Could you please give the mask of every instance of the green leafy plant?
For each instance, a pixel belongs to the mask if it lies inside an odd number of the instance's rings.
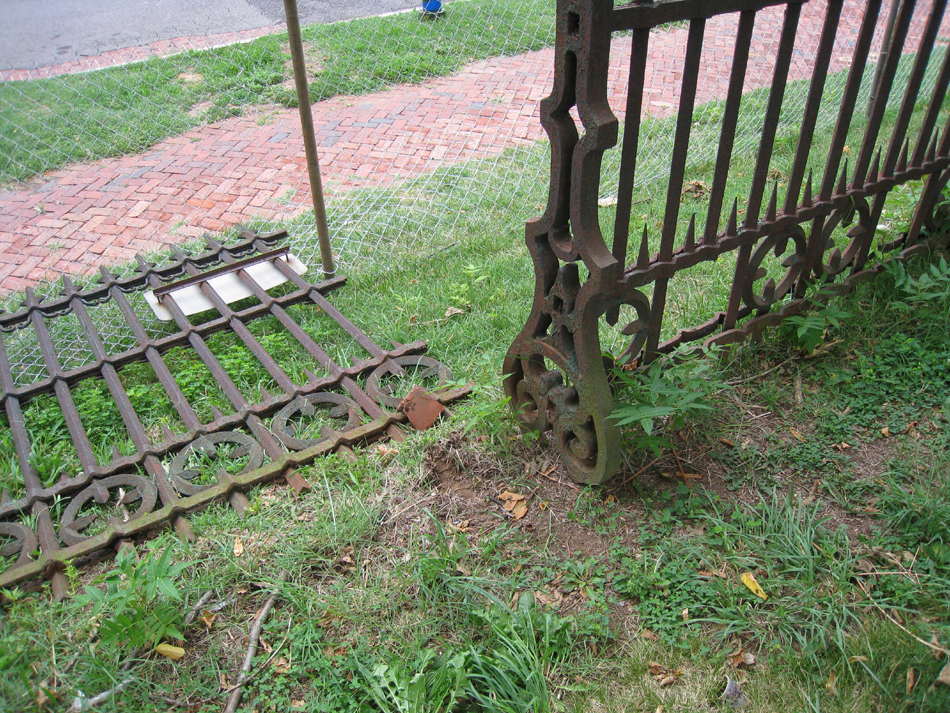
[[[834,305],[822,303],[813,299],[811,303],[819,309],[788,317],[784,320],[779,330],[781,335],[786,338],[797,348],[808,354],[812,354],[826,339],[829,328],[840,328],[842,320],[852,317],[850,313]]]
[[[659,456],[661,447],[668,447],[671,443],[664,437],[653,434],[681,427],[687,418],[705,415],[713,411],[714,407],[709,401],[716,392],[726,389],[728,385],[716,376],[712,360],[707,358],[713,349],[703,347],[700,356],[695,355],[696,349],[680,349],[668,358],[655,361],[645,369],[629,371],[621,368],[613,370],[619,382],[616,391],[616,406],[611,416],[619,427],[633,427],[632,441],[637,447],[648,448]]]
[[[887,264],[886,269],[901,294],[901,298],[890,302],[890,306],[898,311],[924,319],[931,315],[945,319],[950,316],[950,265],[942,254],[936,263],[929,264],[929,268],[916,277],[911,274],[903,263],[895,261]]]
[[[366,684],[366,690],[376,705],[386,713],[424,713],[428,711],[451,711],[464,695],[468,681],[467,667],[468,657],[466,653],[438,656],[432,649],[424,649],[411,667],[399,662],[389,665],[379,662],[371,668],[357,661],[359,670]]]
[[[85,586],[84,593],[73,598],[78,607],[91,606],[101,641],[115,647],[136,649],[156,646],[166,637],[184,639],[181,629],[183,624],[182,597],[174,581],[192,562],[172,563],[173,545],[164,537],[157,541],[154,550],[137,561],[134,547],[125,547],[116,557],[116,568],[94,580],[96,585],[105,585],[105,591],[98,586]],[[163,550],[160,555],[157,550],[163,546]]]

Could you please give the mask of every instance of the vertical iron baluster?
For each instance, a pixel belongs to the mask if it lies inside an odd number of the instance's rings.
[[[881,77],[877,95],[868,120],[868,125],[863,138],[860,152],[855,165],[852,187],[857,188],[862,187],[876,147],[878,137],[899,63],[902,56],[901,51],[905,42],[917,0],[903,0],[894,30],[893,40],[887,56]],[[892,169],[900,151],[899,145],[896,153],[888,151],[888,157],[893,156]],[[882,175],[888,175],[886,160]],[[903,144],[902,140],[897,144]]]
[[[729,84],[715,169],[703,239],[703,243],[708,244],[713,242],[718,232],[736,131],[755,20],[755,11],[745,11],[740,14]]]
[[[906,237],[906,245],[912,245],[917,242],[921,231],[926,221],[931,217],[928,213],[936,206],[937,194],[946,183],[946,173],[938,171],[929,175],[924,185],[922,194]],[[935,159],[947,157],[950,153],[950,116],[948,119],[939,146],[935,146]]]
[[[748,200],[744,224],[748,228],[755,227],[758,223],[774,145],[774,141],[780,117],[791,59],[794,48],[796,31],[801,11],[801,5],[796,3],[787,5],[774,71],[762,132],[759,149]]]
[[[19,462],[27,497],[35,497],[43,487],[38,474],[30,460],[32,450],[19,399],[13,395],[15,387],[9,360],[4,343],[2,331],[0,334],[0,386],[7,395],[3,403],[3,409],[7,415],[12,438]],[[42,500],[36,499],[31,507],[32,513],[36,518],[36,533],[41,551],[47,555],[59,549],[59,542],[48,507]],[[54,570],[51,579],[51,586],[55,598],[58,602],[67,596],[69,586],[68,580],[62,571]]]
[[[67,276],[63,276],[64,289],[63,293],[69,300],[70,307],[80,323],[89,346],[96,361],[102,364],[101,374],[116,404],[124,424],[140,457],[147,452],[151,443],[114,366],[109,363],[102,363],[109,356],[106,348],[85,305],[78,296],[74,286]],[[156,486],[163,505],[175,504],[178,500],[177,494],[166,478],[164,468],[159,460],[153,455],[144,455],[144,467]],[[194,540],[195,536],[188,522],[184,517],[176,516],[171,524],[182,539]],[[115,445],[112,452],[116,452]]]
[[[631,39],[631,56],[629,72],[625,119],[625,130],[622,144],[617,203],[612,251],[614,256],[621,265],[625,264],[628,241],[632,196],[634,186],[643,97],[643,86],[649,43],[649,30],[634,30]],[[617,322],[614,316],[612,323]]]
[[[186,428],[190,431],[197,429],[201,424],[200,420],[171,373],[158,350],[152,343],[146,330],[124,293],[116,284],[114,276],[104,266],[101,270],[104,282],[109,286],[109,294],[119,309],[137,341],[145,350],[145,356]]]
[[[829,2],[805,108],[797,147],[792,169],[790,173],[784,210],[786,214],[794,213],[797,207],[822,99],[829,65],[840,20],[843,0],[829,0]]]
[[[918,137],[914,152],[911,161],[911,166],[919,166],[923,163],[926,152],[932,140],[932,135],[946,96],[948,83],[950,85],[950,47],[945,47],[944,52],[943,64],[935,84],[934,93],[931,98]]]
[[[865,11],[852,59],[846,86],[842,98],[834,132],[817,198],[821,202],[828,202],[831,197],[850,127],[872,42],[881,5],[883,0],[867,0]],[[802,297],[806,291],[816,267],[826,247],[823,235],[826,217],[823,213],[814,218],[810,229],[805,259],[795,292],[796,296]]]
[[[763,125],[762,134],[747,205],[744,226],[751,229],[757,226],[776,133],[781,111],[797,26],[801,9],[801,4],[791,4],[786,6],[783,28],[775,64],[773,77]],[[732,284],[723,321],[723,330],[734,328],[738,316],[742,294],[747,280],[752,279],[747,273],[752,251],[752,243],[744,243],[739,250]],[[734,206],[732,219],[736,215]]]
[[[882,169],[882,176],[891,176],[896,165],[904,144],[906,135],[915,107],[946,6],[948,0],[934,0],[925,30],[905,90],[901,106]],[[927,146],[917,147],[925,151]],[[855,180],[859,177],[856,173]]]
[[[658,260],[666,261],[672,258],[687,158],[689,141],[705,30],[705,19],[690,20],[674,143]],[[655,283],[648,338],[647,336],[645,357],[648,362],[655,357],[655,349],[658,344],[665,305],[668,279],[660,279]]]
[[[30,320],[36,332],[40,349],[46,368],[54,382],[54,390],[81,465],[87,476],[99,473],[99,467],[69,388],[63,376],[63,372],[49,332],[45,317],[38,308],[30,311]],[[26,288],[26,304],[28,308],[40,306],[31,288]]]

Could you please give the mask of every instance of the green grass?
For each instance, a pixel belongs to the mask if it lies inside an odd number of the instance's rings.
[[[0,185],[24,180],[69,163],[140,153],[163,139],[180,134],[191,128],[241,114],[254,105],[296,106],[286,34],[276,34],[244,43],[208,50],[192,51],[133,64],[52,78],[0,83]],[[548,0],[534,0],[516,5],[500,5],[484,0],[455,2],[447,19],[434,22],[421,21],[415,12],[304,28],[312,102],[340,95],[360,95],[398,84],[449,75],[474,60],[522,53],[553,44],[554,4]]]

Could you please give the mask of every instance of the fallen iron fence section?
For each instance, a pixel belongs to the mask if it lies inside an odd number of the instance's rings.
[[[626,342],[620,361],[645,363],[686,343],[729,344],[746,338],[806,308],[806,291],[816,283],[843,290],[883,269],[870,256],[897,251],[896,260],[928,250],[937,238],[936,213],[950,174],[950,126],[938,129],[950,76],[950,52],[934,52],[947,0],[932,1],[906,83],[895,82],[917,2],[902,0],[889,23],[890,50],[881,58],[865,125],[854,150],[847,144],[856,113],[866,111],[859,101],[875,33],[888,20],[880,0],[868,0],[846,65],[850,66],[829,148],[811,168],[814,135],[843,8],[854,10],[842,0],[828,0],[783,202],[775,180],[769,193],[771,163],[803,3],[784,0],[679,0],[614,7],[612,0],[560,0],[558,4],[554,91],[542,102],[541,121],[551,141],[551,179],[546,213],[526,225],[526,242],[535,266],[536,284],[532,313],[505,360],[505,390],[525,427],[549,431],[577,481],[596,483],[610,476],[620,466],[620,431],[608,418],[614,407],[600,337],[605,325],[617,325],[623,311],[633,318],[619,323]],[[639,143],[644,75],[655,28],[665,23],[689,24],[664,212],[657,237],[644,224],[642,235],[628,252],[633,187],[643,146]],[[735,12],[734,52],[705,221],[694,214],[684,230],[680,215],[706,21]],[[755,165],[749,188],[728,207],[727,182],[756,17],[774,5],[785,7],[768,99],[764,107]],[[735,259],[735,271],[725,304],[705,322],[661,342],[669,283],[693,267],[726,256]],[[607,100],[612,35],[629,31],[631,48],[615,222],[610,244],[601,229],[598,201],[605,152],[617,145],[620,125]],[[873,244],[890,190],[920,178],[925,182],[909,228],[886,246]],[[940,65],[930,96],[920,94],[930,60]],[[885,112],[893,113],[884,136]]]
[[[311,285],[290,264],[286,248],[273,248],[287,233],[261,235],[245,232],[241,241],[228,247],[208,238],[209,250],[195,257],[174,249],[174,262],[160,269],[140,258],[137,273],[123,279],[102,268],[101,285],[81,292],[64,276],[62,298],[41,302],[27,289],[24,310],[0,316],[0,411],[6,416],[22,479],[22,489],[12,497],[5,488],[0,499],[0,552],[10,567],[0,575],[0,588],[37,576],[49,576],[57,599],[68,593],[63,570],[66,563],[101,551],[132,536],[170,522],[181,537],[193,538],[186,513],[223,498],[240,513],[249,505],[243,490],[282,476],[297,492],[310,486],[296,469],[325,453],[351,454],[348,447],[384,436],[402,439],[394,380],[415,380],[435,389],[435,397],[444,404],[467,393],[467,387],[445,387],[452,376],[442,364],[422,354],[427,346],[421,341],[384,350],[329,303],[326,295],[346,283],[340,276]],[[55,395],[82,470],[74,475],[64,471],[49,487],[39,477],[24,406],[42,395]],[[92,379],[103,379],[136,452],[124,456],[115,448],[105,464],[96,456],[73,394],[77,386]],[[119,374],[129,364],[148,363],[185,430],[148,433]],[[212,406],[213,420],[202,420],[180,386],[164,355],[177,347],[192,349],[231,404],[232,414],[223,414]],[[281,388],[277,395],[261,389],[263,400],[251,404],[208,344],[209,336],[222,331],[231,332]],[[287,310],[299,303],[312,306],[344,330],[369,356],[347,367],[338,364]],[[274,318],[325,376],[306,371],[305,383],[296,383],[247,327],[248,322],[267,317]],[[18,384],[4,342],[24,330],[34,335],[43,358],[43,373]],[[89,309],[111,303],[120,313],[136,344],[114,354]],[[165,337],[152,336],[128,297],[150,289],[176,325]],[[72,369],[64,366],[64,354],[77,346],[50,336],[57,320],[74,319],[94,360]],[[222,276],[236,278],[257,304],[233,309],[213,280]],[[192,321],[180,301],[189,287],[213,305],[216,318]],[[290,287],[267,292],[251,272],[261,262],[270,262]],[[223,467],[207,473],[207,457],[238,463],[238,474]],[[317,438],[306,438],[301,424],[311,420],[322,424]]]

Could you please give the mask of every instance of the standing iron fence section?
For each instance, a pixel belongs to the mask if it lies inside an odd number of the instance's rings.
[[[444,404],[467,394],[467,387],[446,387],[453,375],[440,363],[424,355],[424,341],[382,349],[326,299],[328,294],[346,283],[341,276],[311,285],[291,265],[286,249],[273,248],[287,233],[261,235],[245,232],[241,241],[227,247],[209,238],[207,252],[193,256],[174,249],[174,261],[159,269],[140,257],[138,271],[123,279],[102,268],[101,285],[80,291],[64,276],[62,297],[42,302],[28,289],[23,311],[0,316],[0,412],[6,417],[22,484],[13,496],[5,488],[0,496],[0,555],[8,569],[0,574],[0,588],[42,575],[51,579],[56,598],[66,596],[65,563],[96,554],[139,533],[170,523],[182,538],[193,538],[186,514],[213,501],[227,500],[240,514],[248,505],[244,490],[281,477],[298,492],[310,486],[296,469],[327,453],[352,456],[349,446],[387,436],[401,441],[405,416],[397,411],[396,380],[424,382]],[[23,407],[44,394],[55,396],[79,462],[78,472],[55,472],[52,485],[36,471],[37,455]],[[90,380],[104,381],[135,452],[125,456],[113,446],[111,458],[96,455],[74,395],[76,387]],[[147,362],[183,426],[174,432],[164,425],[160,435],[143,424],[120,374],[126,366]],[[199,404],[189,401],[167,360],[168,353],[178,347],[193,351],[231,405],[230,414],[211,406],[212,420],[199,417]],[[278,394],[260,388],[261,400],[253,403],[238,386],[208,341],[216,332],[231,332],[236,343],[247,349],[279,387]],[[290,312],[295,305],[307,305],[329,318],[369,356],[348,366],[339,365]],[[305,379],[294,380],[247,326],[261,317],[275,320],[324,376],[304,368]],[[5,343],[24,329],[35,334],[44,370],[19,383]],[[118,309],[135,343],[120,351],[112,350],[90,310],[104,303]],[[129,298],[150,288],[175,325],[158,338],[151,333]],[[62,357],[78,345],[55,339],[50,326],[66,318],[74,320],[92,360],[70,369]],[[181,296],[186,288],[197,288],[218,315],[205,321],[190,319]],[[235,279],[256,299],[231,305],[214,279],[225,275]],[[262,262],[269,262],[290,286],[267,292],[253,271]],[[319,433],[304,433],[308,421],[315,423]],[[237,462],[234,468],[219,467],[221,462]]]
[[[855,149],[848,145],[856,113],[866,110],[858,101],[876,31],[880,32],[882,0],[866,0],[857,39],[850,45],[847,78],[830,144],[813,171],[813,141],[845,0],[828,0],[783,202],[774,179],[769,192],[771,164],[803,3],[784,0],[672,0],[615,7],[612,0],[559,0],[554,91],[542,102],[541,121],[551,141],[551,179],[545,215],[526,224],[526,242],[535,267],[536,284],[532,313],[507,355],[505,389],[524,427],[550,432],[577,482],[600,483],[620,467],[622,438],[609,417],[614,406],[607,375],[614,362],[603,357],[600,336],[605,325],[618,326],[626,342],[618,362],[643,364],[688,342],[735,343],[805,308],[808,288],[819,283],[841,291],[881,270],[881,262],[870,262],[876,231],[890,190],[912,180],[925,180],[909,229],[878,252],[898,251],[897,260],[928,249],[936,233],[935,214],[950,173],[950,127],[938,128],[950,78],[950,52],[935,49],[947,0],[933,0],[915,54],[903,55],[917,0],[902,0],[889,25],[890,50],[881,55],[865,125]],[[630,250],[632,198],[638,158],[644,147],[638,144],[644,95],[643,77],[656,27],[670,23],[688,24],[687,48],[681,71],[669,75],[681,85],[663,216],[656,236],[646,224]],[[688,165],[697,81],[702,66],[704,33],[708,19],[730,13],[737,14],[732,64],[705,218],[693,214],[684,230],[680,215]],[[776,6],[785,8],[779,38],[751,181],[745,193],[728,201],[727,184],[756,19],[761,10]],[[702,323],[661,340],[670,282],[694,266],[734,255],[735,269],[725,306]],[[631,47],[615,221],[610,245],[601,224],[598,201],[606,152],[617,145],[621,127],[607,100],[612,35],[629,32]],[[930,96],[920,93],[931,60],[939,66]],[[901,61],[913,61],[903,86],[895,83]],[[623,310],[634,318],[618,323]]]

